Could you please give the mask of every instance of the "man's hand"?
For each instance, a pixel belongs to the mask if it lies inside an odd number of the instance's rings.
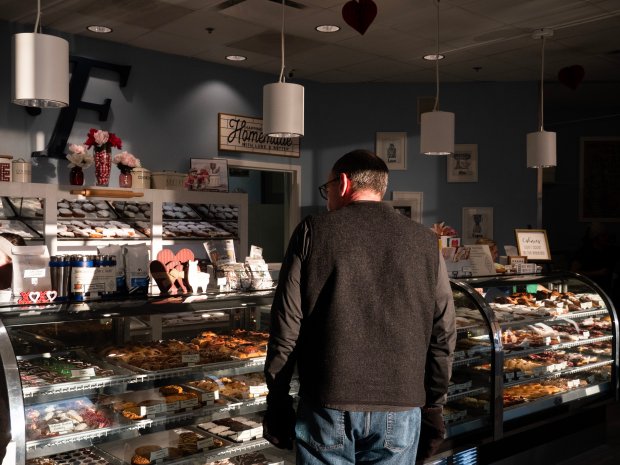
[[[268,399],[268,404],[266,413],[263,419],[263,437],[276,447],[283,449],[287,449],[292,450],[295,437],[295,430],[296,414],[292,404],[292,399],[289,395],[287,399],[275,401]]]
[[[443,408],[440,406],[434,406],[432,407],[423,407],[421,410],[421,429],[416,461],[421,461],[430,458],[436,453],[444,439],[446,431],[442,414]]]

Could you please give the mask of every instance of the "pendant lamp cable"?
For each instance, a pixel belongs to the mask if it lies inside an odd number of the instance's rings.
[[[284,37],[285,15],[285,0],[282,0],[282,4],[281,27],[281,69],[279,79],[279,83],[285,82],[284,72],[285,68],[285,50]]]
[[[439,91],[439,0],[435,0],[437,10],[436,19],[436,43],[435,66],[436,90],[436,94],[435,101],[433,111],[438,111]]]
[[[34,29],[34,33],[40,32],[42,31],[38,31],[40,26],[41,6],[41,0],[37,0],[37,14],[36,21]]]
[[[544,119],[544,102],[543,98],[544,98],[543,92],[544,88],[544,67],[545,59],[544,61],[545,45],[545,36],[543,35],[541,39],[542,40],[541,51],[541,72],[540,91],[540,95],[539,118],[539,127],[540,131],[543,131]]]

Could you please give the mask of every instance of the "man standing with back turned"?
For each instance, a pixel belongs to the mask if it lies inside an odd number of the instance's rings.
[[[383,160],[366,150],[354,150],[336,161],[325,184],[318,188],[330,211],[304,219],[293,233],[282,266],[278,286],[271,311],[271,328],[265,372],[269,390],[267,411],[264,420],[264,437],[278,447],[290,449],[297,439],[297,464],[414,464],[417,449],[419,458],[431,456],[443,438],[442,406],[446,400],[455,342],[454,304],[445,266],[438,250],[437,237],[430,229],[412,221],[381,201],[388,185],[388,170]],[[298,412],[295,416],[288,390],[296,362],[300,385]]]

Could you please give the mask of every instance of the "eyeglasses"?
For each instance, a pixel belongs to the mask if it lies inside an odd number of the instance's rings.
[[[318,189],[321,196],[324,200],[327,200],[327,186],[331,183],[335,181],[339,181],[339,178],[334,178],[319,186]]]

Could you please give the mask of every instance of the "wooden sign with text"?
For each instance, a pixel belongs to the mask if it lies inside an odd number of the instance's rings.
[[[257,118],[220,113],[219,112],[218,117],[219,126],[218,131],[218,149],[224,151],[263,154],[292,157],[300,158],[300,138],[276,138],[265,135],[262,131],[262,118]]]

